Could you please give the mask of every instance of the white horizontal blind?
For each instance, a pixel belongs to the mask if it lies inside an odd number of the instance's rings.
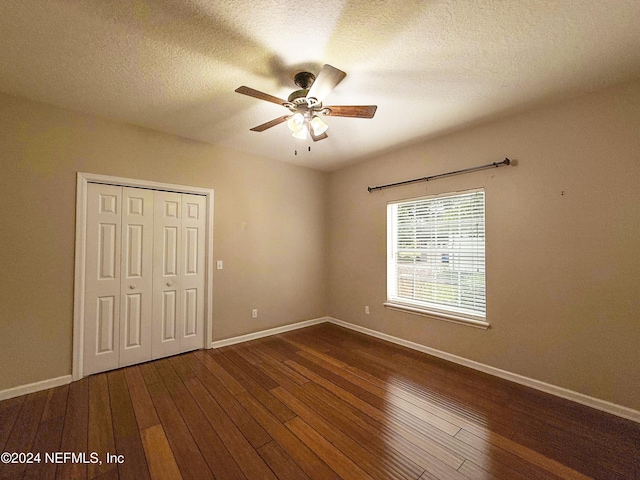
[[[485,272],[485,197],[483,189],[466,192],[388,204],[388,302],[405,304],[439,312],[484,319],[486,315]]]

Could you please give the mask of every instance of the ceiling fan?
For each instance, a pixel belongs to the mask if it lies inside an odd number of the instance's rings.
[[[328,127],[321,118],[321,116],[330,116],[360,118],[373,118],[377,108],[375,105],[361,106],[324,106],[322,102],[327,95],[345,78],[346,73],[326,63],[320,71],[317,77],[309,72],[300,72],[295,75],[294,82],[300,89],[290,94],[287,101],[245,86],[238,87],[235,92],[281,105],[290,110],[290,114],[279,117],[250,129],[252,131],[260,132],[286,121],[294,137],[304,139],[308,133],[315,142],[327,138],[326,131]]]

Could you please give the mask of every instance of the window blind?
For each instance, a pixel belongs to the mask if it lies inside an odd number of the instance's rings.
[[[485,255],[485,197],[483,189],[388,204],[388,301],[474,318],[486,318]]]

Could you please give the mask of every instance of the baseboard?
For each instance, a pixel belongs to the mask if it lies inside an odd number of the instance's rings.
[[[313,319],[292,324],[252,333],[226,339],[215,341],[211,343],[211,348],[218,348],[244,342],[274,335],[322,323],[329,321],[329,317],[322,317]]]
[[[211,342],[211,348],[218,348],[287,332],[327,322],[418,351],[501,378],[594,408],[635,422],[640,423],[640,411],[599,399],[561,387],[500,369],[406,340],[334,318],[329,317],[318,318],[217,341]],[[72,374],[15,387],[0,391],[0,401],[71,383]]]
[[[282,333],[326,322],[328,321],[328,317],[322,317],[262,331],[231,338],[212,342],[210,348],[217,348]],[[28,394],[71,383],[72,379],[72,374],[33,383],[19,386],[0,391],[0,401],[19,396]]]
[[[23,395],[24,395],[71,383],[72,379],[72,374],[45,380],[29,384],[18,386],[0,391],[0,401]]]
[[[368,335],[415,350],[504,379],[587,406],[636,422],[640,424],[640,411],[599,399],[574,391],[500,369],[419,344],[330,317],[326,317],[328,322]]]

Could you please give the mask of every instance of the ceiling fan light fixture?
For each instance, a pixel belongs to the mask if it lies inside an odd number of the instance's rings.
[[[321,118],[316,115],[315,114],[310,123],[310,124],[313,130],[314,135],[318,136],[321,135],[327,131],[328,127],[328,126]]]
[[[305,121],[304,116],[300,113],[296,113],[287,121],[287,125],[292,132],[297,133],[304,129],[304,122]]]
[[[255,132],[261,132],[285,122],[295,138],[304,139],[309,135],[314,142],[328,138],[326,132],[329,126],[322,121],[321,115],[329,115],[339,117],[362,118],[372,119],[378,106],[374,105],[355,105],[323,106],[324,98],[345,78],[346,73],[326,63],[316,76],[309,72],[298,72],[294,78],[294,83],[301,88],[289,94],[288,101],[243,85],[234,91],[241,94],[276,104],[286,108],[290,113],[249,129]]]

